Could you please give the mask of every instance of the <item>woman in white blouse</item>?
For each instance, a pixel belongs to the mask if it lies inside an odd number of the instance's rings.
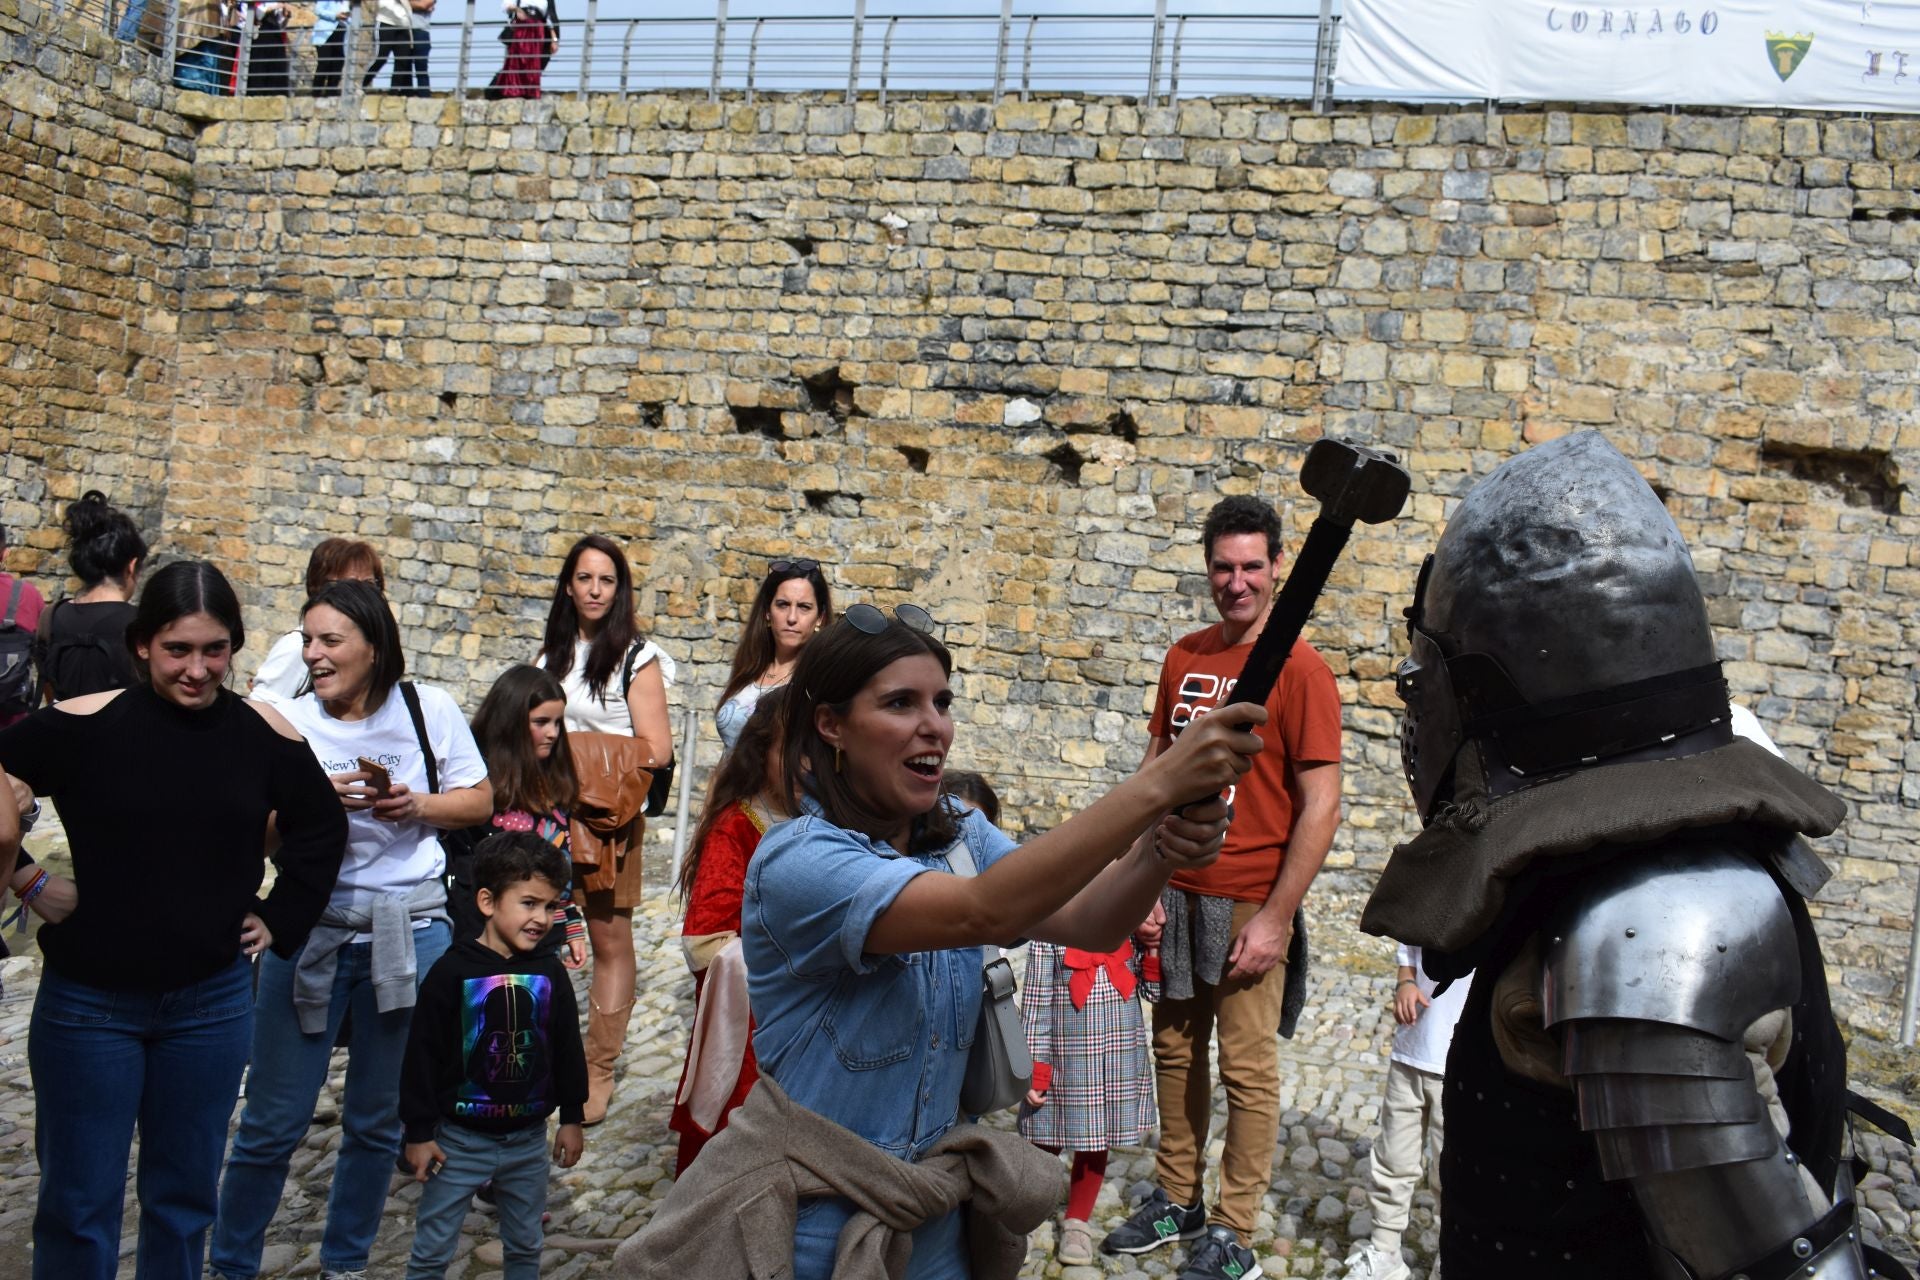
[[[673,754],[666,690],[675,677],[674,663],[658,646],[638,633],[631,570],[622,549],[607,537],[589,534],[576,542],[567,555],[556,587],[537,664],[559,679],[566,693],[566,727],[570,733],[601,732],[635,737],[645,743],[653,760],[667,766]],[[623,863],[612,889],[582,893],[593,964],[589,995],[588,1057],[589,1077],[588,1124],[603,1118],[612,1092],[613,1069],[633,1005],[636,975],[631,916],[641,897],[642,859],[637,848]]]
[[[820,629],[834,620],[830,589],[816,560],[798,557],[774,559],[751,605],[715,717],[724,748],[730,752],[763,693],[787,683],[803,646]]]

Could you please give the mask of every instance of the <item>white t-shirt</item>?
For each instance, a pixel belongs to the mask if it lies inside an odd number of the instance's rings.
[[[596,697],[590,692],[585,673],[586,658],[591,643],[583,640],[576,642],[573,665],[561,682],[566,694],[565,724],[569,732],[603,732],[633,737],[633,728],[621,680],[622,671],[629,667],[636,674],[649,663],[658,662],[664,687],[672,688],[676,673],[675,662],[650,640],[641,641],[630,665],[625,662],[612,673],[602,696]],[[535,658],[535,665],[543,665],[544,657],[543,653]]]
[[[274,696],[287,701],[297,697],[307,677],[307,670],[302,658],[302,632],[295,630],[277,638],[251,680],[250,696],[261,697]]]
[[[1436,1075],[1443,1075],[1454,1029],[1469,991],[1472,975],[1453,981],[1444,994],[1434,997],[1435,984],[1421,967],[1421,947],[1399,945],[1396,964],[1413,968],[1420,991],[1433,1002],[1422,1009],[1414,1024],[1397,1027],[1390,1056],[1393,1060]]]
[[[267,696],[304,736],[326,774],[356,772],[360,756],[383,764],[394,781],[416,792],[427,792],[428,782],[423,754],[402,692],[397,686],[375,714],[362,721],[341,721],[329,716],[314,693],[290,700]],[[445,860],[437,829],[422,821],[390,822],[375,818],[370,811],[350,812],[347,851],[331,898],[335,905],[346,905],[358,894],[408,889],[445,873]],[[476,785],[487,779],[487,767],[467,723],[451,696],[435,687],[416,685],[442,792]]]

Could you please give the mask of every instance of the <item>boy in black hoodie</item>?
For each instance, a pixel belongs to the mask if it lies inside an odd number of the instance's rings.
[[[454,1256],[462,1224],[475,1191],[490,1179],[499,1211],[506,1280],[533,1280],[538,1275],[548,1178],[547,1117],[558,1108],[561,1120],[551,1156],[565,1169],[581,1157],[587,1081],[575,997],[557,956],[534,954],[549,930],[570,870],[563,854],[533,833],[503,833],[487,838],[476,850],[473,867],[477,904],[486,922],[479,938],[454,945],[429,971],[419,991],[402,1070],[399,1111],[405,1130],[405,1158],[423,1189],[406,1280],[440,1280]]]

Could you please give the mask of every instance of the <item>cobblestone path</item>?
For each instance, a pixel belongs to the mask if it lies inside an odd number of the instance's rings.
[[[1318,955],[1308,1010],[1295,1039],[1282,1042],[1284,1131],[1255,1244],[1264,1269],[1271,1276],[1338,1276],[1352,1239],[1367,1234],[1366,1157],[1375,1121],[1391,1024],[1385,1010],[1391,983],[1390,955],[1382,943],[1353,932],[1358,903],[1321,901],[1314,937]],[[691,1012],[691,986],[677,944],[677,905],[656,887],[634,921],[641,987],[611,1118],[589,1133],[586,1155],[574,1170],[554,1170],[543,1276],[563,1280],[606,1275],[613,1247],[644,1224],[670,1185],[673,1137],[665,1127]],[[36,1177],[26,1034],[40,964],[36,952],[0,963],[6,991],[0,1002],[0,1280],[27,1280]],[[296,1157],[286,1196],[270,1231],[263,1276],[317,1276],[318,1242],[339,1133],[335,1118],[345,1059],[342,1052],[319,1104],[320,1116]],[[1863,1141],[1874,1171],[1862,1186],[1876,1227],[1911,1254],[1920,1195],[1907,1152],[1869,1137]],[[1180,1251],[1063,1270],[1051,1260],[1053,1225],[1036,1231],[1026,1276],[1079,1280],[1172,1276]],[[396,1178],[370,1271],[373,1280],[400,1280],[409,1250],[417,1188]],[[501,1254],[491,1210],[472,1212],[451,1275],[456,1280],[498,1280]],[[1117,1150],[1096,1213],[1096,1230],[1112,1226],[1152,1172],[1151,1152]],[[1438,1242],[1432,1195],[1421,1190],[1406,1240],[1422,1278]],[[130,1176],[121,1278],[130,1280],[136,1221]],[[1224,1117],[1224,1096],[1216,1094],[1216,1116]]]

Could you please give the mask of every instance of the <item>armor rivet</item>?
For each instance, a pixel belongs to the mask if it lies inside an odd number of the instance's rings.
[[[1716,948],[1719,953],[1725,953],[1727,950],[1727,945],[1724,943],[1716,944]]]
[[[1627,928],[1624,935],[1628,938],[1633,938],[1637,936],[1637,930],[1633,928]]]
[[[1792,1247],[1796,1257],[1804,1259],[1811,1256],[1814,1250],[1809,1240],[1803,1238],[1796,1238],[1793,1242]]]

